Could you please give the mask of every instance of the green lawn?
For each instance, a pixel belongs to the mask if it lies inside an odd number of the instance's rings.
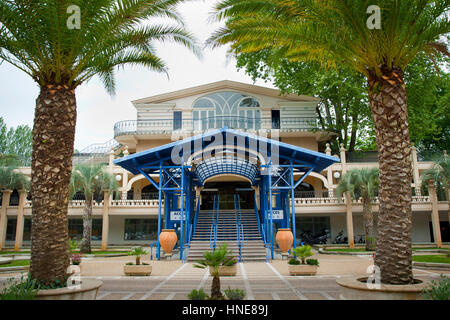
[[[417,255],[412,257],[412,260],[416,262],[421,262],[440,263],[446,263],[450,264],[450,257],[446,255]]]
[[[15,260],[17,261],[12,261],[12,262],[8,264],[4,264],[0,265],[0,268],[9,267],[25,266],[29,266],[30,264],[30,260]]]
[[[354,249],[348,248],[325,248],[325,251],[345,252],[368,252],[364,249],[366,248],[352,248]]]
[[[0,255],[4,255],[19,254],[29,254],[32,252],[28,251],[0,251]]]
[[[415,248],[411,249],[414,251],[427,250],[443,250],[450,251],[450,249],[448,248],[440,248],[434,247],[430,248],[422,247],[424,248],[417,247],[419,248]]]

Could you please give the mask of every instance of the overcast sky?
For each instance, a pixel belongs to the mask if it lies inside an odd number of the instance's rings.
[[[113,138],[113,124],[122,120],[136,120],[136,109],[131,105],[132,100],[222,80],[232,80],[252,84],[251,78],[242,71],[237,72],[234,60],[228,61],[226,55],[226,47],[212,50],[208,49],[204,51],[202,60],[197,59],[189,50],[177,45],[165,43],[157,45],[159,56],[163,58],[169,68],[169,80],[165,74],[160,74],[138,67],[129,67],[119,70],[116,74],[116,94],[113,98],[107,94],[101,83],[95,78],[88,83],[78,88],[76,92],[77,102],[77,124],[75,142],[75,148],[81,150],[93,143],[103,143]],[[16,126],[22,124],[27,124],[31,127],[33,123],[35,101],[39,93],[39,88],[26,74],[8,64],[4,63],[0,65],[0,114],[4,119],[8,126]],[[216,23],[212,24],[208,19],[214,1],[206,0],[196,0],[184,4],[179,7],[179,11],[185,19],[187,29],[193,33],[202,43],[211,33],[221,25]],[[272,84],[259,81],[254,84],[273,88]]]

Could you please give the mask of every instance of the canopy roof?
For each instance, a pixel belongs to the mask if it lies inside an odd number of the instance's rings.
[[[140,174],[139,169],[144,169],[149,174],[157,171],[160,165],[167,167],[172,166],[181,166],[181,162],[188,166],[191,164],[186,162],[199,151],[210,150],[208,153],[214,155],[216,149],[220,149],[226,146],[227,150],[234,147],[236,152],[244,152],[248,155],[258,155],[261,164],[268,164],[270,160],[275,167],[278,164],[282,165],[291,164],[291,160],[294,165],[302,165],[312,168],[316,172],[320,172],[334,163],[339,162],[338,158],[296,146],[252,134],[225,128],[219,129],[154,148],[114,160],[114,163],[124,168],[134,174]]]

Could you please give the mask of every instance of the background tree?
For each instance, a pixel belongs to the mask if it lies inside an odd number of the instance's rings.
[[[30,127],[26,125],[20,125],[15,128],[12,127],[8,129],[7,126],[2,117],[0,117],[0,153],[6,155],[16,155],[19,161],[21,166],[28,166],[31,164],[32,146],[32,131]]]
[[[115,93],[115,68],[126,65],[140,65],[158,72],[167,72],[167,67],[155,51],[155,41],[171,41],[196,51],[196,46],[192,36],[185,30],[182,21],[175,8],[183,0],[160,0],[156,1],[142,0],[47,0],[33,1],[11,0],[0,2],[0,59],[12,64],[27,74],[38,84],[40,91],[36,104],[33,130],[32,179],[31,184],[32,206],[32,237],[30,275],[46,286],[57,280],[64,284],[66,277],[66,270],[70,263],[68,243],[68,223],[67,212],[76,122],[76,89],[97,75],[109,93]]]
[[[379,186],[379,170],[375,168],[368,169],[367,167],[362,169],[354,169],[349,171],[343,175],[339,182],[335,192],[337,198],[342,199],[343,194],[347,192],[349,193],[352,199],[357,199],[360,197],[362,201],[363,208],[364,230],[366,251],[371,251],[375,250],[376,246],[375,220],[372,208],[372,202],[376,195],[377,190]]]
[[[418,54],[423,53],[432,58],[443,53],[449,55],[447,44],[439,41],[450,32],[449,0],[426,1],[422,0],[361,0],[309,0],[287,1],[281,0],[261,1],[239,0],[222,0],[215,7],[215,17],[226,21],[226,25],[213,33],[208,42],[214,46],[231,43],[231,53],[270,50],[273,57],[293,61],[317,62],[326,67],[337,69],[341,66],[345,66],[365,76],[368,82],[368,96],[375,132],[380,170],[380,175],[378,235],[375,262],[380,269],[382,283],[393,284],[408,284],[413,283],[411,237],[411,184],[412,176],[410,136],[408,122],[407,96],[404,75],[405,68]],[[367,13],[374,5],[379,16]]]
[[[114,175],[108,172],[108,170],[103,164],[82,164],[74,167],[71,179],[69,197],[71,198],[78,192],[82,193],[85,198],[85,204],[83,214],[83,235],[80,247],[80,253],[91,253],[92,221],[92,212],[94,204],[94,197],[99,196],[102,192],[107,191],[109,195],[118,191],[118,186]]]

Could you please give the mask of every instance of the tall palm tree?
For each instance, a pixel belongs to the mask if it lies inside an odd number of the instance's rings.
[[[336,191],[336,196],[340,200],[345,192],[349,192],[351,197],[355,200],[357,196],[360,196],[362,200],[363,209],[364,229],[366,250],[370,251],[375,250],[376,242],[374,219],[372,208],[372,202],[375,197],[375,192],[379,186],[379,170],[376,168],[365,168],[361,169],[353,169],[344,174],[338,184]]]
[[[70,191],[69,198],[72,198],[75,193],[80,192],[85,196],[85,204],[83,214],[83,235],[80,248],[80,253],[91,253],[92,220],[92,212],[94,204],[94,196],[100,194],[101,192],[108,191],[108,195],[118,191],[118,185],[114,175],[108,172],[107,168],[101,164],[82,164],[74,167],[69,188]]]
[[[97,75],[109,93],[115,93],[115,68],[126,65],[141,65],[158,72],[167,72],[166,65],[156,54],[155,41],[172,41],[195,51],[197,47],[193,38],[185,29],[175,7],[183,0],[43,0],[37,1],[9,0],[0,2],[0,59],[8,62],[26,73],[38,84],[40,91],[36,104],[33,130],[32,179],[31,185],[32,203],[32,248],[30,274],[42,284],[50,284],[56,280],[65,281],[69,259],[67,213],[69,186],[72,170],[72,160],[77,112],[75,89]]]
[[[436,189],[436,191],[441,189],[445,190],[446,197],[449,204],[448,216],[450,220],[450,157],[445,155],[434,163],[433,167],[427,170],[423,173],[421,177],[422,183],[422,188],[427,188],[429,182],[433,183]]]
[[[286,59],[293,61],[316,61],[327,67],[347,66],[366,76],[368,82],[370,106],[375,129],[380,169],[380,203],[377,245],[375,263],[380,269],[382,283],[397,284],[413,283],[411,249],[411,152],[408,124],[407,96],[402,71],[418,53],[424,52],[432,58],[441,53],[449,54],[447,44],[440,42],[440,37],[450,32],[449,11],[449,0],[358,0],[298,0],[294,1],[276,0],[259,1],[249,0],[222,0],[215,6],[215,18],[226,21],[226,25],[213,33],[208,42],[213,46],[231,43],[230,51],[235,54],[255,52],[265,49],[271,51],[273,60]]]

